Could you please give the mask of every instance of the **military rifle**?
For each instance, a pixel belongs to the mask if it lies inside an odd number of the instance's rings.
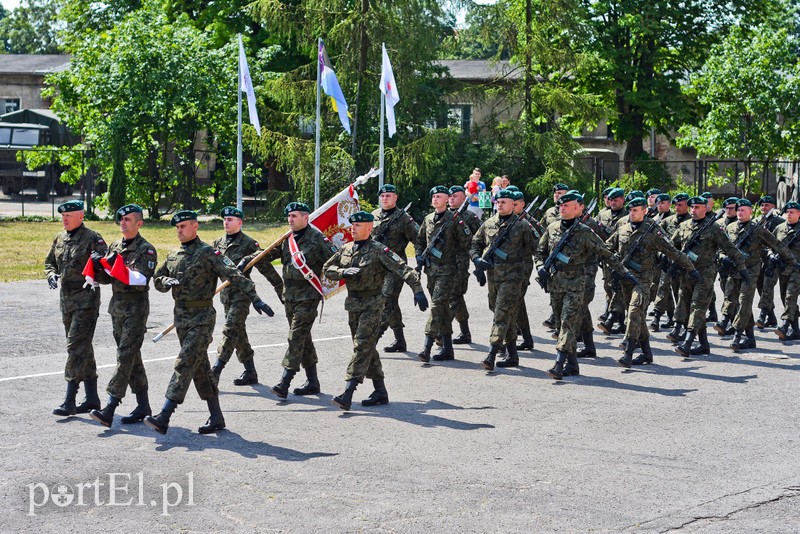
[[[592,203],[587,207],[585,207],[581,215],[577,217],[575,222],[570,227],[562,236],[548,256],[540,270],[540,274],[536,279],[539,284],[546,293],[548,293],[548,285],[549,279],[555,270],[554,265],[556,259],[560,259],[564,263],[568,263],[569,259],[560,252],[562,250],[581,221],[586,216],[592,212],[597,203],[597,199],[593,199]]]
[[[740,234],[734,242],[734,246],[742,252],[746,257],[750,256],[742,250],[745,247],[753,233],[758,227],[766,227],[767,223],[771,217],[775,214],[776,210],[773,209],[765,215],[756,223],[750,224],[746,230]],[[719,273],[724,276],[730,275],[731,270],[736,266],[734,261],[727,257],[720,258],[720,266]]]
[[[416,272],[421,272],[424,267],[429,266],[431,261],[430,259],[431,255],[437,258],[442,258],[442,253],[437,247],[444,238],[444,233],[446,230],[455,220],[468,204],[466,200],[457,211],[455,211],[451,217],[444,221],[444,222],[437,232],[432,237],[430,241],[422,253],[417,258],[417,264],[415,268]]]
[[[692,262],[696,261],[698,259],[698,255],[691,250],[697,242],[704,231],[719,220],[725,212],[724,207],[723,209],[718,210],[714,216],[708,217],[704,225],[693,232],[680,251],[687,255]],[[678,275],[680,268],[675,262],[670,262],[668,269],[669,274],[674,277]]]
[[[394,223],[401,217],[407,213],[409,208],[411,207],[412,203],[410,202],[406,207],[401,210],[398,210],[394,213],[386,220],[381,222],[378,228],[378,231],[373,235],[373,239],[378,242],[382,243],[382,239],[388,231],[388,228]]]
[[[483,254],[482,259],[488,263],[494,265],[494,255],[503,260],[509,256],[503,250],[499,248],[505,241],[509,235],[511,230],[516,223],[523,218],[522,212],[518,215],[514,215],[514,217],[504,229],[495,237],[490,245]],[[474,274],[480,286],[484,286],[486,282],[485,270],[476,267]],[[529,213],[538,197],[525,208],[524,213]]]
[[[627,268],[634,271],[639,272],[641,271],[641,264],[637,262],[633,261],[633,256],[638,252],[647,236],[655,230],[660,228],[654,221],[648,228],[647,230],[643,231],[634,245],[629,248],[622,260],[622,264]]]

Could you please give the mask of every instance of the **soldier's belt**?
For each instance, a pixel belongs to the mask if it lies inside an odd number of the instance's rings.
[[[306,286],[310,287],[308,281],[304,280],[284,279],[284,286],[287,287],[306,287]]]
[[[129,291],[131,292],[115,291],[113,292],[113,296],[118,299],[134,301],[132,300],[142,300],[148,297],[149,290],[145,290],[143,291]]]
[[[362,298],[373,297],[381,294],[381,289],[367,290],[363,291],[349,290],[348,288],[348,297]]]
[[[516,264],[524,262],[523,258],[510,258],[506,257],[505,259],[499,260],[495,260],[495,262],[494,262],[496,266],[500,266],[506,264]]]
[[[79,290],[84,288],[85,281],[74,281],[61,282],[61,287],[66,290],[72,291]]]
[[[583,264],[579,265],[573,264],[569,264],[559,263],[554,265],[555,270],[559,272],[574,273],[583,272],[584,268]]]
[[[176,300],[175,305],[179,308],[205,308],[214,306],[212,300]]]

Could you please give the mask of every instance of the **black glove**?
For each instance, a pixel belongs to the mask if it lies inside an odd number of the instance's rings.
[[[356,275],[360,272],[360,268],[356,267],[349,267],[345,269],[344,269],[342,273],[342,277],[344,278],[348,278],[352,277]]]
[[[419,307],[420,311],[424,312],[429,308],[429,303],[423,291],[414,293],[414,304]]]
[[[743,269],[739,271],[740,278],[741,277],[743,282],[746,287],[750,287],[751,283],[751,281],[748,270],[747,269]]]
[[[635,286],[638,286],[639,284],[638,280],[636,279],[634,275],[629,272],[623,276],[623,279],[629,282]]]
[[[550,275],[548,270],[543,267],[537,270],[537,273],[538,277],[542,280],[548,280]]]
[[[270,317],[274,316],[273,310],[263,301],[259,298],[256,298],[252,304],[256,311],[260,314],[264,313]]]
[[[704,279],[702,275],[697,269],[694,269],[688,272],[689,276],[697,283],[701,283],[705,280]]]
[[[475,269],[474,274],[480,286],[482,287],[486,285],[487,281],[486,275],[484,271],[480,269]]]
[[[59,275],[55,274],[49,274],[47,278],[48,284],[50,289],[57,289],[58,287],[58,283]]]
[[[495,266],[490,262],[481,257],[478,257],[472,260],[475,266],[478,270],[485,271],[492,269]]]
[[[180,281],[177,279],[169,277],[165,278],[164,277],[163,284],[167,287],[174,287],[180,285]]]
[[[736,262],[730,258],[728,257],[722,257],[720,261],[722,266],[729,269],[732,269],[736,267]]]
[[[94,250],[91,254],[90,258],[93,264],[95,271],[98,271],[103,269],[103,267],[100,261],[104,256],[104,255]]]
[[[249,262],[248,263],[247,258],[243,258],[236,266],[236,267],[239,271],[244,272],[245,268]]]

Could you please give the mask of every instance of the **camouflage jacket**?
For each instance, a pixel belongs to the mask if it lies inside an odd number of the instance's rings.
[[[727,229],[728,225],[735,223],[739,220],[736,216],[732,217],[728,217],[726,216],[718,219],[716,222],[721,228],[726,229]]]
[[[459,250],[466,250],[473,235],[471,230],[463,218],[459,216],[449,224],[436,248],[430,256],[431,265],[427,268],[436,271],[443,269],[455,268]],[[436,212],[428,214],[420,227],[415,243],[415,252],[417,256],[421,255],[435,235],[445,223],[453,218],[454,212],[447,208],[439,217]]]
[[[476,216],[472,211],[466,209],[459,214],[459,218],[464,221],[465,224],[470,230],[473,235],[477,232],[483,223],[481,219]],[[466,242],[464,247],[457,250],[457,262],[460,270],[462,269],[468,271],[470,263],[469,249],[471,240]]]
[[[388,247],[400,257],[406,261],[406,251],[407,245],[415,240],[419,231],[419,226],[409,214],[405,213],[400,213],[400,208],[396,208],[388,213],[381,209],[374,210],[372,214],[375,218],[372,239]]]
[[[789,250],[793,255],[793,261],[788,264],[785,261],[781,269],[780,274],[785,275],[791,274],[794,270],[794,264],[800,261],[800,236],[794,237],[800,230],[800,223],[793,225],[789,225],[787,221],[777,227],[775,231],[775,237],[783,244],[787,246]],[[793,242],[789,245],[786,245],[791,241]]]
[[[787,247],[774,235],[765,227],[756,226],[750,235],[739,248],[746,258],[745,267],[751,269],[761,264],[762,260],[761,255],[766,246],[782,256],[785,262],[794,263],[794,257]],[[757,225],[758,223],[752,220],[740,225],[738,221],[728,225],[725,230],[731,242],[735,244],[740,235],[748,231],[751,225]],[[723,253],[719,257],[726,257]],[[738,277],[738,274],[733,273],[731,274]]]
[[[724,230],[718,224],[712,224],[704,228],[698,239],[690,250],[683,250],[685,244],[691,239],[693,234],[700,231],[706,223],[706,219],[695,221],[690,218],[681,223],[670,239],[674,246],[689,256],[696,268],[701,271],[713,265],[718,251],[722,251],[737,262],[737,270],[744,268],[745,258],[728,238]]]
[[[123,246],[123,240],[115,241],[109,248],[106,257],[116,253],[116,261],[123,261],[126,267],[143,275],[147,278],[147,284],[142,286],[126,284],[119,280],[110,276],[104,271],[95,273],[97,282],[103,284],[111,284],[114,293],[146,293],[149,289],[149,283],[153,276],[157,265],[157,253],[154,247],[139,234],[135,238]]]
[[[550,224],[561,219],[560,214],[557,204],[547,209],[542,216],[541,221],[541,226],[543,230],[547,228]]]
[[[322,298],[316,290],[304,277],[298,268],[293,265],[288,237],[280,247],[270,252],[265,261],[271,261],[280,257],[282,265],[282,274],[284,282],[284,301],[295,302],[305,300],[316,300]],[[322,279],[324,271],[323,267],[326,261],[337,252],[337,247],[315,227],[310,224],[295,239],[299,249],[302,253],[306,264],[318,278]]]
[[[254,258],[261,250],[259,243],[251,237],[240,231],[229,242],[227,234],[222,236],[213,241],[212,248],[229,259],[236,267],[242,259],[247,258],[247,262]],[[260,261],[253,266],[270,282],[278,294],[282,293],[283,281],[269,261]],[[222,303],[250,300],[248,296],[232,285],[222,290],[221,299]],[[251,275],[251,269],[243,273],[248,279]]]
[[[662,253],[685,270],[689,271],[694,269],[692,262],[687,256],[679,251],[668,241],[664,232],[657,223],[649,219],[645,219],[636,227],[630,221],[620,224],[606,243],[607,248],[623,260],[634,246],[638,246],[624,266],[636,276],[640,273],[650,276],[654,276],[657,253]],[[640,245],[639,239],[643,239]]]
[[[82,224],[70,235],[67,231],[63,231],[55,237],[44,263],[46,277],[54,274],[59,276],[62,291],[71,292],[81,290],[85,282],[85,278],[82,272],[92,253],[97,252],[103,255],[107,254],[107,245],[101,235]]]
[[[534,229],[528,221],[522,218],[512,226],[510,231],[505,240],[488,260],[493,263],[494,267],[491,271],[493,279],[499,282],[529,277],[532,267],[532,257],[536,251],[537,243]],[[473,260],[483,255],[485,250],[490,247],[499,234],[515,219],[515,215],[503,218],[496,214],[486,220],[472,239],[470,247],[470,256]]]
[[[674,213],[663,219],[660,225],[668,239],[672,238],[680,225],[682,223],[690,219],[690,215],[687,211],[687,213],[681,215]]]
[[[599,212],[596,221],[601,230],[600,237],[606,240],[611,236],[616,229],[617,225],[622,218],[627,216],[627,212],[624,208],[615,212],[609,208],[605,208]]]

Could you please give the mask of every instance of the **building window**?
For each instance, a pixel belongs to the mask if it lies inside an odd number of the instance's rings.
[[[459,129],[463,135],[469,136],[471,131],[472,113],[472,105],[468,104],[457,104],[448,106],[447,125],[449,127]]]
[[[0,98],[0,114],[10,113],[11,112],[18,111],[20,108],[20,98]]]

